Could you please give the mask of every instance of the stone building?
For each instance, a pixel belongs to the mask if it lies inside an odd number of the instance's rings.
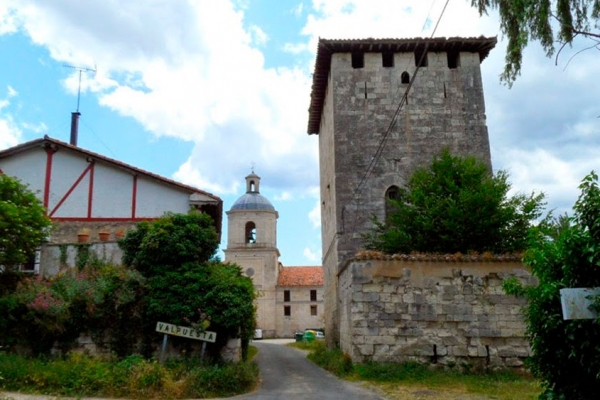
[[[46,137],[31,141],[0,151],[0,172],[18,178],[39,196],[53,223],[48,240],[41,248],[37,259],[26,266],[28,270],[48,276],[56,274],[61,267],[74,266],[77,254],[78,233],[88,232],[92,251],[112,262],[120,262],[121,254],[116,242],[116,236],[133,227],[141,221],[157,218],[167,212],[186,213],[193,208],[206,212],[213,218],[217,232],[221,233],[222,199],[204,191],[157,175],[65,142]],[[105,232],[109,236],[100,238],[99,232]]]
[[[260,194],[260,177],[252,173],[246,177],[246,193],[239,198],[227,212],[228,220],[228,230],[227,247],[224,251],[225,261],[235,263],[241,266],[245,275],[251,277],[258,293],[257,304],[257,329],[261,329],[264,337],[292,337],[295,331],[307,328],[323,328],[323,267],[284,267],[279,261],[280,254],[277,245],[277,225],[278,213],[268,199]]]
[[[385,218],[386,198],[394,197],[416,168],[426,165],[446,147],[454,154],[474,156],[491,166],[480,65],[496,43],[496,38],[475,38],[319,40],[309,110],[308,133],[319,135],[323,267],[325,275],[326,328],[329,333],[328,343],[339,342],[338,274],[345,262],[361,248],[361,234],[372,226],[371,217]]]

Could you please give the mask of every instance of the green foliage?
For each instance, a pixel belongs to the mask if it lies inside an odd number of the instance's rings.
[[[491,9],[499,9],[502,33],[508,38],[505,61],[505,69],[500,78],[511,85],[520,73],[522,64],[522,52],[531,40],[539,40],[548,57],[554,55],[556,42],[563,44],[571,44],[574,38],[579,35],[590,38],[596,41],[600,36],[600,32],[591,30],[598,28],[598,21],[600,17],[600,0],[577,0],[573,1],[561,0],[556,1],[546,0],[525,1],[521,0],[471,0],[472,5],[477,7],[481,15]],[[553,24],[558,24],[558,33],[554,33]]]
[[[10,267],[22,264],[34,255],[37,248],[47,236],[47,230],[51,225],[51,221],[45,214],[45,209],[38,199],[26,186],[16,179],[0,173],[0,266]]]
[[[68,350],[81,333],[90,333],[95,336],[97,344],[102,345],[102,338],[108,337],[112,350],[121,355],[131,350],[135,338],[129,336],[139,330],[140,321],[138,308],[143,297],[144,281],[141,275],[134,270],[108,265],[85,266],[81,271],[60,275],[51,279],[45,279],[41,276],[23,278],[13,291],[5,293],[0,299],[0,309],[3,313],[5,323],[0,324],[0,344],[7,345],[19,344],[27,346],[36,354],[47,354],[56,341],[63,350]]]
[[[187,214],[167,214],[163,217],[151,222],[143,222],[139,224],[136,230],[128,232],[127,236],[119,242],[124,252],[123,263],[135,268],[147,277],[162,274],[166,269],[181,268],[186,269],[185,265],[192,263],[202,263],[207,261],[215,255],[219,243],[218,236],[211,218],[207,213],[191,212]]]
[[[343,377],[353,372],[353,364],[350,356],[337,349],[328,349],[322,341],[314,341],[312,346],[313,350],[308,356],[308,359],[328,371],[338,376]]]
[[[434,159],[430,167],[417,170],[409,181],[406,189],[401,189],[397,199],[390,200],[393,210],[384,223],[374,219],[376,228],[364,236],[366,248],[392,253],[426,252],[449,253],[476,251],[481,252],[516,252],[524,250],[528,231],[532,221],[541,215],[543,194],[526,196],[519,194],[509,198],[507,194],[510,189],[507,173],[501,171],[495,175],[489,173],[487,166],[472,157],[462,158],[453,156],[445,150]]]
[[[544,223],[532,232],[530,246],[523,259],[539,282],[537,286],[523,286],[514,280],[505,283],[504,287],[508,293],[523,296],[529,301],[524,312],[533,355],[530,360],[530,370],[541,380],[544,391],[542,399],[595,399],[600,381],[600,320],[563,320],[559,290],[565,288],[600,287],[600,190],[598,186],[598,176],[593,172],[582,181],[580,187],[581,193],[574,207],[574,214],[569,224],[563,224],[559,231],[555,224]],[[556,231],[561,233],[557,238]]]
[[[255,309],[254,304],[255,293],[251,279],[242,275],[240,266],[230,264],[224,264],[211,259],[215,254],[218,244],[218,236],[209,215],[193,212],[187,215],[177,214],[169,214],[157,220],[140,224],[136,230],[130,231],[120,244],[124,251],[124,260],[147,277],[148,293],[146,297],[147,306],[144,315],[146,323],[146,347],[151,348],[151,341],[157,338],[152,334],[157,321],[189,326],[200,321],[210,321],[210,330],[217,332],[217,348],[222,347],[230,337],[241,337],[244,356],[254,328]]]
[[[196,358],[176,363],[168,362],[162,365],[153,360],[148,361],[137,355],[131,356],[118,361],[93,358],[77,353],[71,353],[63,359],[29,359],[19,356],[0,353],[0,389],[49,394],[56,396],[101,396],[119,398],[151,399],[156,398],[193,398],[228,397],[250,391],[255,385],[258,378],[258,369],[255,363],[207,365]]]

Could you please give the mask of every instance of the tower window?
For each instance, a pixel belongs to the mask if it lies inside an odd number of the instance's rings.
[[[394,53],[389,51],[382,53],[382,66],[386,68],[393,67],[394,67]]]
[[[356,69],[363,68],[364,66],[364,53],[353,52],[352,55],[352,68]]]
[[[246,243],[247,243],[251,244],[256,243],[256,236],[257,232],[256,231],[256,227],[255,223],[250,221],[246,223],[245,232],[245,237]]]
[[[284,316],[291,316],[291,306],[284,306]]]
[[[310,301],[317,301],[317,290],[310,290]]]
[[[448,52],[447,54],[447,58],[448,66],[450,69],[454,69],[458,67],[460,64],[460,58],[459,53],[455,51],[456,52]]]
[[[427,53],[424,48],[418,48],[414,50],[415,62],[415,66],[420,67],[426,67],[428,66],[428,62]]]
[[[289,302],[290,300],[290,291],[288,290],[284,290],[284,302]]]
[[[410,81],[410,76],[408,72],[404,71],[401,75],[401,83],[404,84],[408,84]]]
[[[394,200],[398,200],[400,196],[400,190],[398,186],[390,186],[387,190],[385,194],[385,217],[387,221],[391,216],[395,210],[395,205],[391,202]]]
[[[255,192],[255,183],[254,181],[250,181],[249,184],[249,188],[250,192]]]
[[[317,314],[317,306],[315,305],[311,305],[310,308],[310,315],[312,316],[316,316]]]

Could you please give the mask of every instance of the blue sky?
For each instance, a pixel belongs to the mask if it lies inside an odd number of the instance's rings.
[[[256,172],[262,177],[261,190],[279,210],[278,241],[283,265],[320,265],[321,253],[319,212],[317,137],[306,135],[311,76],[318,38],[429,37],[445,1],[401,0],[327,0],[299,1],[251,0],[106,0],[99,2],[63,0],[2,0],[0,12],[0,149],[47,135],[60,140],[69,141],[70,113],[76,109],[78,73],[65,64],[97,69],[97,74],[83,73],[79,146],[208,191],[223,197],[225,210],[245,191],[244,180],[254,162]],[[563,50],[555,65],[535,43],[526,50],[522,75],[510,90],[497,79],[502,70],[505,44],[502,40],[482,66],[493,167],[509,171],[515,192],[546,192],[549,207],[559,213],[569,210],[578,196],[577,184],[591,169],[600,170],[600,65],[596,50],[575,54],[590,43],[583,41]],[[451,0],[435,36],[499,36],[497,15],[480,18],[468,0]]]

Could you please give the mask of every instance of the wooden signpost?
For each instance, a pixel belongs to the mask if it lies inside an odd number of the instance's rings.
[[[163,363],[167,345],[168,335],[177,336],[197,340],[204,341],[201,352],[201,358],[203,358],[207,342],[215,343],[217,334],[214,332],[206,331],[202,332],[190,327],[179,326],[163,322],[157,322],[156,331],[164,334],[160,359]]]

